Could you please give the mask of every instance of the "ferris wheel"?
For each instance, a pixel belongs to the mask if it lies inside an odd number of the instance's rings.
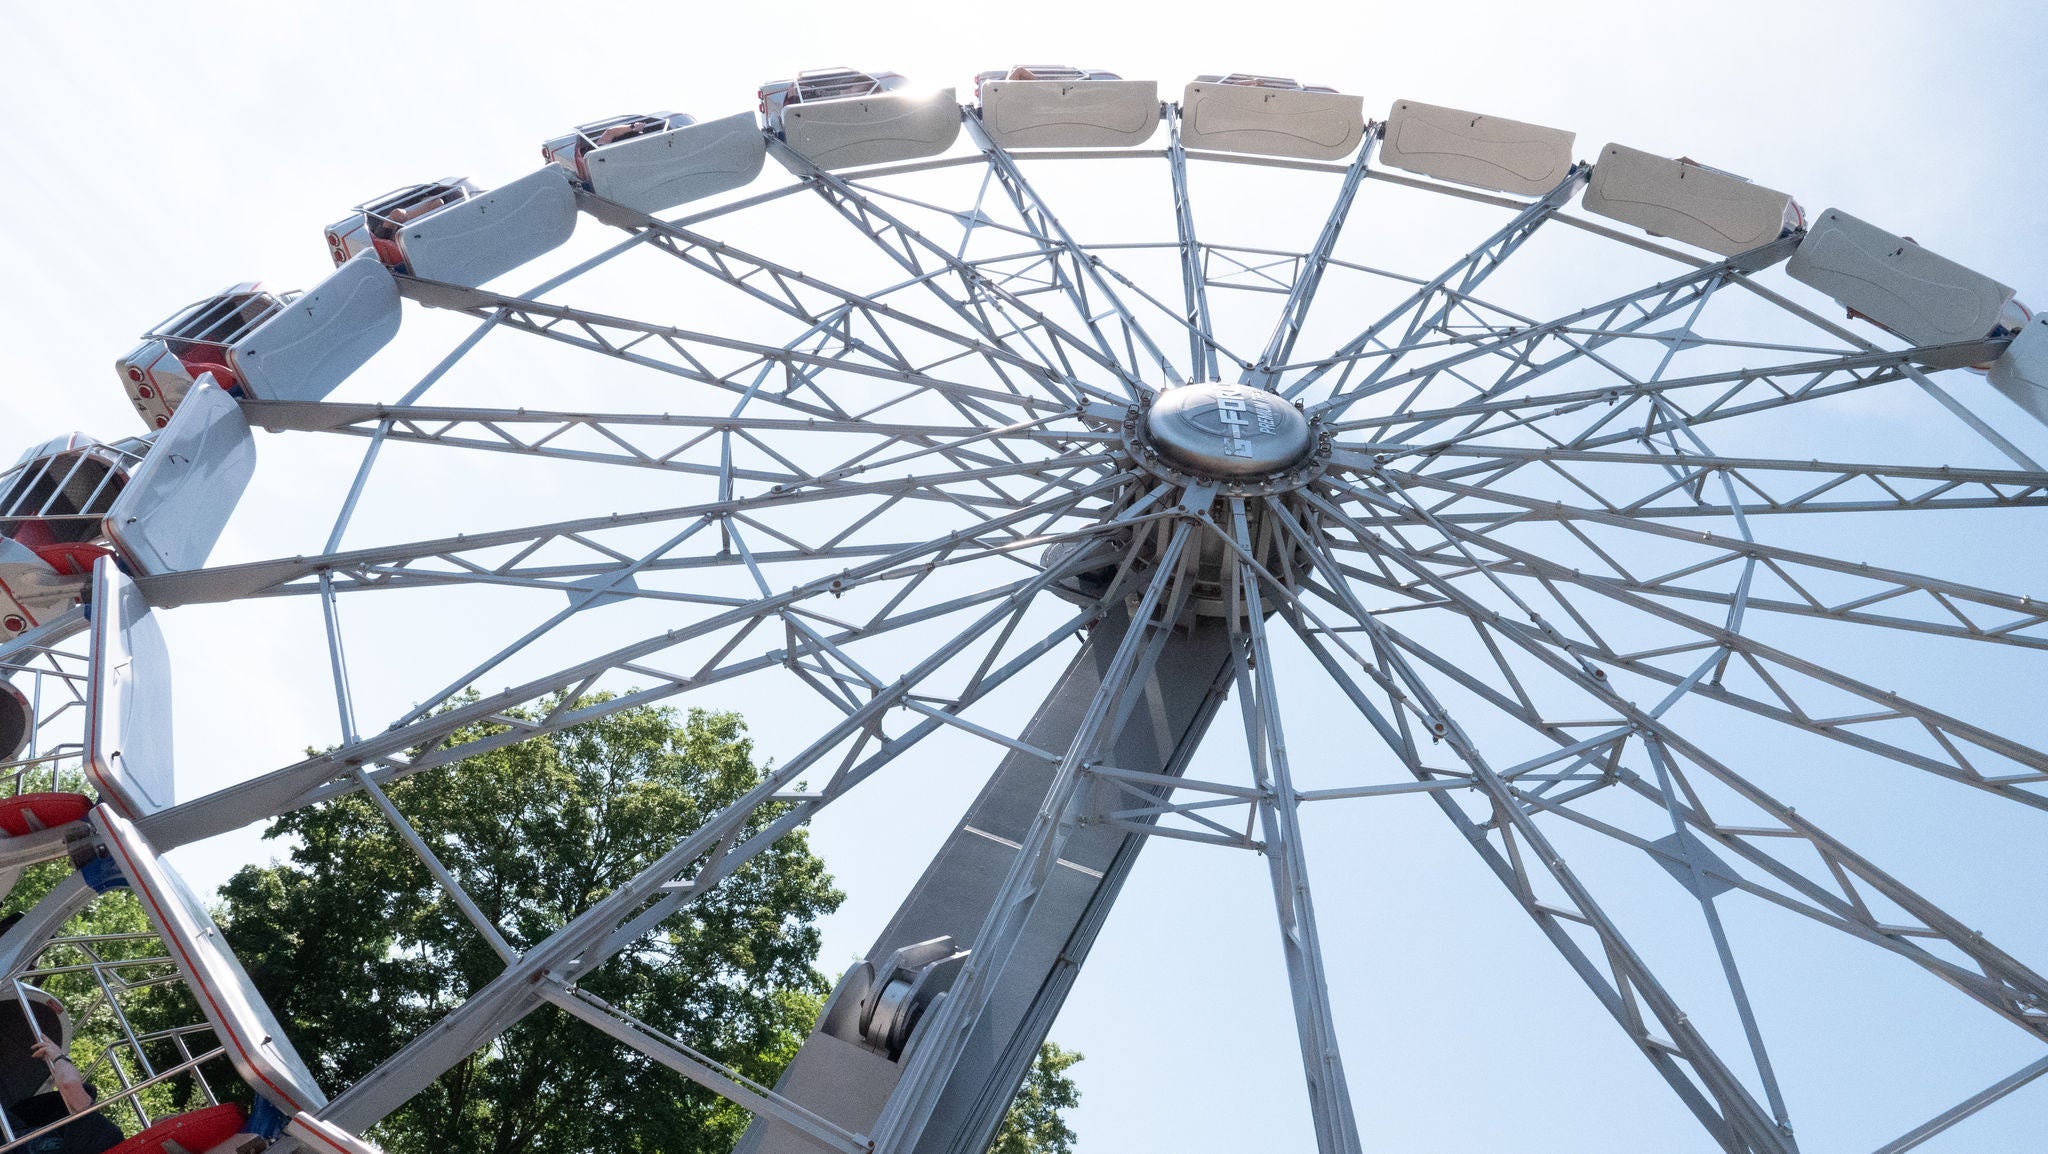
[[[70,855],[80,872],[0,938],[13,979],[151,965],[196,990],[204,1019],[130,1048],[182,1047],[136,1083],[228,1062],[263,1105],[224,1124],[310,1147],[361,1150],[361,1133],[524,1016],[553,1006],[754,1113],[742,1150],[974,1154],[985,1147],[1150,842],[1262,858],[1281,960],[1257,981],[1285,987],[1318,1150],[1361,1150],[1360,1107],[1400,1111],[1346,1081],[1357,1043],[1334,994],[1359,963],[1331,947],[1329,862],[1358,808],[1417,801],[1490,875],[1721,1150],[1843,1149],[1801,1121],[1797,1063],[1840,1059],[1770,1014],[1784,983],[1786,940],[1818,940],[1938,992],[1943,1011],[2048,1043],[2044,942],[2009,943],[1883,860],[1925,804],[2007,815],[2048,808],[2044,739],[1974,711],[2000,676],[2040,677],[2048,614],[2001,550],[2048,506],[2048,471],[2026,451],[2048,417],[2048,330],[2005,285],[1878,225],[1695,161],[1610,143],[1582,155],[1569,131],[1401,99],[1378,121],[1359,96],[1270,76],[1202,75],[1177,92],[1093,70],[1030,66],[981,74],[969,100],[892,75],[834,68],[763,87],[757,116],[617,115],[545,141],[541,168],[499,187],[440,177],[366,201],[324,230],[335,274],[298,295],[246,282],[173,313],[118,365],[146,435],[43,443],[0,480],[0,757],[15,779],[0,870]],[[168,862],[168,850],[344,794],[369,793],[487,938],[495,931],[381,790],[402,777],[648,703],[736,702],[789,743],[759,786],[504,971],[364,1079],[329,1099]],[[780,838],[932,757],[983,783],[964,812],[898,811],[875,834],[936,848],[776,1086],[756,1085],[577,984]],[[321,641],[299,657],[331,686],[334,747],[222,792],[187,797],[171,759],[176,613],[263,613],[282,600],[311,607]],[[230,559],[215,546],[268,476],[321,488],[333,514],[288,547]],[[60,927],[112,883],[137,890],[163,953],[77,963]],[[1901,1152],[1938,1138],[2048,1073],[2043,1052],[1959,1098],[1934,1103],[1866,1148]],[[1905,561],[1916,533],[1955,553]],[[1967,671],[1924,694],[1930,667]]]

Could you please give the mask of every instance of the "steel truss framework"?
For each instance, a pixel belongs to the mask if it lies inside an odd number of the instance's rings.
[[[934,1140],[931,1119],[1070,840],[1087,827],[1254,852],[1266,858],[1319,1149],[1361,1148],[1331,997],[1301,817],[1306,808],[1425,793],[1722,1150],[1793,1152],[1795,1113],[1745,978],[1755,960],[1723,919],[1738,902],[1772,908],[1896,957],[1991,1015],[2048,1043],[2048,979],[1780,798],[1735,733],[1756,724],[1878,772],[1919,773],[2009,804],[2048,810],[2048,756],[2027,741],[1885,687],[1845,657],[1911,634],[1954,646],[2048,649],[2048,612],[2033,595],[1837,555],[1838,523],[1899,531],[2048,504],[2048,474],[1919,365],[1988,359],[1998,347],[1880,348],[1770,287],[1794,240],[1708,263],[1567,214],[1586,169],[1532,202],[1487,196],[1373,170],[1370,145],[1348,166],[1188,153],[1169,112],[1169,148],[1087,154],[1172,214],[1174,241],[1086,243],[1033,180],[1080,155],[1008,155],[968,117],[974,152],[852,175],[821,172],[772,144],[795,178],[748,199],[666,222],[603,204],[619,243],[523,295],[401,280],[406,297],[478,328],[398,402],[245,403],[259,427],[365,443],[361,467],[322,549],[146,579],[155,605],[309,596],[323,608],[341,745],[140,823],[159,851],[358,790],[378,803],[504,962],[503,973],[328,1106],[324,1118],[360,1132],[524,1016],[551,1005],[826,1150],[970,1149],[978,1131]],[[782,836],[941,732],[1041,766],[1047,789],[948,996],[931,1012],[879,1119],[861,1131],[719,1066],[689,1044],[576,986]],[[545,942],[519,953],[381,791],[402,777],[626,709],[769,678],[804,687],[828,719],[754,789]],[[1127,431],[1161,391],[1188,380],[1236,380],[1302,406],[1324,438],[1315,479],[1280,491],[1162,478]],[[390,535],[358,508],[389,457],[430,452],[571,476],[603,501],[579,516],[343,547],[343,540]],[[408,589],[554,597],[483,650],[416,686],[388,725],[363,726],[345,627]],[[1250,776],[1229,782],[1107,759],[1178,631],[1222,628]],[[1624,847],[1677,880],[1719,980],[1717,1015],[1698,1016],[1567,854]],[[1975,463],[1792,459],[1755,448],[1864,396],[1932,398],[1961,417],[1981,450]],[[661,411],[540,404],[546,390],[508,389],[528,405],[426,400],[478,349],[548,348],[673,387]],[[1194,227],[1204,164],[1260,165],[1321,195],[1322,226],[1300,252],[1227,246],[1221,213]],[[1645,286],[1539,316],[1487,292],[1559,232],[1666,268]],[[1495,212],[1491,228],[1444,266],[1398,273],[1371,265],[1375,191]],[[1127,621],[1069,741],[1036,746],[1004,694],[1110,621]],[[1335,784],[1301,785],[1283,714],[1291,679],[1330,686],[1384,744]],[[689,307],[643,320],[576,304],[584,277],[628,264],[754,318],[747,325],[691,328]],[[1885,1143],[1884,1152],[1912,1149],[2048,1071],[2045,1055]],[[773,252],[726,229],[775,212],[860,260]],[[6,658],[66,686],[61,643],[73,619],[13,643]],[[645,630],[584,653],[567,623],[600,618]],[[1233,348],[1221,316],[1261,308],[1263,339]],[[1026,1055],[1050,1021],[1023,1026]]]

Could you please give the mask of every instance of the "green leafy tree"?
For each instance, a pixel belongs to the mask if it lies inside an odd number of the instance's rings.
[[[1066,1051],[1050,1041],[1044,1043],[989,1148],[989,1154],[1071,1154],[1075,1133],[1067,1123],[1063,1113],[1077,1105],[1081,1093],[1067,1071],[1085,1057],[1080,1052]]]
[[[637,708],[418,774],[390,788],[390,798],[516,950],[529,948],[578,915],[762,779],[737,714]],[[221,890],[226,936],[327,1087],[345,1087],[499,972],[503,964],[367,798],[355,796],[278,818],[266,833],[295,840],[288,862],[238,871]],[[759,1081],[771,1084],[812,1023],[829,984],[814,967],[819,942],[814,920],[836,908],[842,897],[800,831],[783,838],[644,940],[583,978],[581,987]],[[615,1151],[686,1154],[728,1151],[747,1122],[745,1113],[550,1007],[529,1016],[388,1118],[373,1134],[393,1154],[462,1150],[490,1154]]]
[[[505,748],[393,785],[389,795],[517,949],[533,944],[602,898],[612,886],[760,780],[742,724],[734,714],[640,709]],[[216,916],[252,976],[330,1091],[348,1085],[499,971],[502,965],[367,798],[355,797],[278,819],[268,834],[295,840],[288,863],[241,870],[223,888]],[[812,1025],[829,984],[813,967],[819,941],[812,923],[841,899],[800,833],[784,839],[646,941],[585,978],[583,987],[764,1083],[772,1083]],[[395,1114],[374,1135],[394,1154],[458,1149],[508,1154],[613,1150],[727,1152],[749,1121],[746,1114],[549,1008],[524,1021]],[[991,1147],[995,1154],[1069,1154],[1074,1135],[1060,1116],[1079,1096],[1066,1072],[1081,1056],[1045,1045]],[[79,1031],[72,1050],[89,1071],[116,1060],[120,1033],[87,974],[55,974],[43,984],[71,1004]],[[97,946],[104,955],[155,957],[164,952],[132,891],[117,888],[94,900],[64,928],[68,935],[145,934],[144,940]],[[188,990],[177,982],[147,988],[123,1007],[143,1031],[199,1020]],[[0,905],[0,915],[29,909],[70,871],[62,861],[31,867]],[[194,1106],[194,1086],[182,1079],[144,1092],[152,1117]],[[224,1062],[207,1077],[231,1101],[249,1097]],[[137,1119],[115,1115],[132,1132]]]

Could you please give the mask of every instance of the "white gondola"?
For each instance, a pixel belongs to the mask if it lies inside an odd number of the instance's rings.
[[[0,534],[32,548],[94,541],[100,534],[99,522],[116,501],[149,446],[141,438],[107,445],[80,432],[56,437],[26,451],[10,469],[0,475]]]
[[[469,287],[481,285],[566,243],[577,223],[573,190],[561,170],[550,165],[499,188],[473,196],[406,224],[398,230],[398,243],[414,276]]]
[[[240,372],[243,395],[255,400],[319,401],[392,340],[400,328],[402,309],[396,285],[388,271],[372,257],[349,261],[315,287],[299,295],[250,334],[236,341],[229,349],[232,362]]]
[[[479,194],[478,186],[464,178],[445,178],[435,181],[400,188],[357,206],[349,215],[327,227],[325,235],[330,257],[337,267],[362,254],[371,253],[394,272],[409,272],[397,235],[400,226]]]
[[[253,399],[319,401],[396,336],[402,313],[394,280],[372,256],[349,261],[310,291],[278,295],[264,292],[259,282],[245,282],[183,309],[145,335],[143,343],[117,362],[117,372],[138,412],[152,429],[165,427],[195,382],[208,375],[231,395]]]
[[[1994,387],[2044,424],[2048,424],[2048,312],[2026,322],[2003,354],[1988,367],[1987,375]]]
[[[78,433],[57,437],[28,450],[14,466],[0,476],[0,641],[10,640],[69,611],[85,592],[93,564],[108,551],[99,545],[101,521],[120,496],[148,443],[139,441],[108,445]]]
[[[276,295],[263,291],[260,282],[242,282],[184,308],[146,332],[140,345],[116,362],[116,370],[132,403],[148,428],[163,428],[194,382],[210,373],[217,384],[232,392],[240,390],[240,374],[229,353],[235,341],[254,332],[293,299],[293,294]]]
[[[96,566],[92,579],[93,618],[91,676],[87,704],[85,772],[103,801],[127,817],[140,818],[170,807],[175,802],[171,668],[160,626],[140,590],[107,559]]]
[[[951,147],[961,128],[961,111],[952,88],[930,90],[909,88],[907,79],[895,73],[864,73],[842,68],[801,72],[795,80],[770,82],[759,90],[765,126],[813,166],[831,170],[902,161],[935,155]]]
[[[303,1111],[317,1111],[328,1100],[201,903],[174,871],[167,869],[134,826],[104,805],[92,811],[90,822],[165,944],[240,1077],[257,1093],[274,1103],[288,1116]]]
[[[1342,94],[1329,87],[1302,85],[1290,79],[1239,74],[1199,76],[1184,88],[1181,117],[1181,141],[1185,148],[1328,161],[1344,160],[1358,148],[1364,134],[1363,97]]]
[[[2011,288],[1893,233],[1832,207],[1819,216],[1787,265],[1788,275],[1828,295],[1859,317],[1869,320],[1918,346],[1981,340],[2003,328],[2019,328],[2008,314],[2015,293]]]
[[[1019,66],[1011,69],[978,74],[976,90],[982,125],[991,140],[1001,148],[1136,147],[1156,133],[1161,111],[1156,81],[1125,80],[1109,72],[1049,66]]]
[[[1793,233],[1805,225],[1802,210],[1790,195],[1684,158],[1673,159],[1611,143],[1601,150],[1582,202],[1587,211],[1726,256],[1743,253]]]
[[[686,203],[743,187],[758,177],[766,154],[766,141],[755,118],[746,112],[703,123],[683,114],[657,113],[647,117],[626,117],[579,127],[574,134],[544,144],[542,152],[596,195],[642,214],[652,214]]]
[[[191,392],[103,521],[104,534],[136,573],[153,574],[194,569],[203,565],[254,473],[255,441],[239,406],[220,389],[207,383]]]
[[[27,747],[34,728],[34,710],[31,702],[13,683],[0,679],[0,762],[10,762],[18,758]]]
[[[1392,107],[1377,156],[1386,165],[1440,180],[1517,195],[1538,196],[1556,187],[1573,167],[1573,132],[1407,100],[1397,100]]]
[[[327,229],[330,254],[339,263],[370,250],[391,270],[424,279],[474,288],[557,248],[571,237],[576,221],[574,191],[563,169],[551,164],[499,188],[482,192],[467,180],[446,180],[402,190],[370,202]]]
[[[0,642],[8,641],[62,615],[74,605],[85,590],[85,582],[76,577],[61,573],[33,549],[10,538],[0,537]]]
[[[543,159],[569,173],[573,181],[587,189],[591,179],[586,158],[595,150],[616,143],[659,134],[697,124],[695,116],[664,111],[651,113],[619,115],[580,125],[570,132],[543,142],[541,148]]]

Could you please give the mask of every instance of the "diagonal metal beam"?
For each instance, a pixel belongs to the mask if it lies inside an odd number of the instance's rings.
[[[1374,648],[1373,658],[1340,641],[1343,656],[1377,682],[1390,698],[1391,714],[1381,711],[1325,645],[1339,636],[1327,627],[1312,628],[1297,599],[1290,620],[1319,662],[1419,781],[1435,781],[1435,773],[1422,763],[1408,721],[1414,718],[1432,738],[1448,745],[1493,807],[1494,820],[1482,827],[1441,791],[1431,795],[1571,965],[1717,1141],[1730,1152],[1794,1154],[1797,1145],[1758,1104],[1698,1030],[1513,795],[1512,787],[1499,777],[1397,649],[1382,622],[1355,600],[1348,585],[1286,508],[1276,502],[1271,513],[1296,542],[1308,544],[1311,564],[1323,574],[1350,626],[1360,628]],[[1567,926],[1580,925],[1596,934],[1606,965],[1595,964]],[[1539,897],[1532,882],[1536,875],[1547,877],[1567,905]]]
[[[1127,630],[1054,773],[1034,819],[1020,841],[1005,878],[946,998],[930,1009],[920,1028],[921,1041],[906,1054],[903,1072],[872,1131],[878,1154],[908,1154],[932,1114],[978,1020],[986,1009],[1073,832],[1073,813],[1084,778],[1082,770],[1121,725],[1122,715],[1134,705],[1189,596],[1190,581],[1183,572],[1198,523],[1186,516],[1175,525],[1150,575]],[[1180,507],[1185,515],[1208,507],[1214,489],[1200,496],[1183,495]]]
[[[1566,204],[1591,170],[1576,164],[1555,190],[1522,208],[1508,223],[1406,298],[1327,358],[1321,358],[1282,394],[1296,398],[1332,371],[1342,370],[1332,395],[1347,392],[1346,381],[1360,356],[1370,356],[1376,346],[1390,353],[1414,345],[1420,335],[1441,325],[1448,315]],[[1391,355],[1367,379],[1368,386],[1386,374],[1399,358]],[[1409,322],[1399,338],[1389,343],[1384,335],[1405,317]],[[1276,375],[1285,366],[1283,358],[1272,362]],[[1429,302],[1441,294],[1443,300],[1431,311]]]
[[[1112,354],[1073,334],[994,281],[986,272],[922,235],[846,179],[820,169],[779,141],[770,141],[771,153],[810,182],[812,188],[840,215],[907,272],[927,286],[952,312],[994,345],[1005,345],[1004,335],[973,307],[945,292],[927,272],[930,263],[950,270],[968,290],[970,302],[977,298],[1026,319],[1053,342],[1061,355],[1056,366],[1071,387],[1103,400],[1125,402],[1151,390]],[[1075,373],[1077,366],[1065,355],[1070,352],[1110,373],[1126,390],[1122,395],[1081,380]]]
[[[1362,184],[1383,129],[1378,123],[1368,123],[1363,144],[1348,168],[1313,248],[1304,257],[1277,322],[1256,364],[1243,370],[1239,383],[1276,391],[1282,365],[1287,363],[1331,259],[1356,194]]]
[[[1522,627],[1420,567],[1415,570],[1447,598],[1447,605],[1481,623],[1611,710],[1626,724],[1657,739],[1666,748],[1682,755],[1781,826],[1784,836],[1801,838],[1834,868],[1853,876],[1919,922],[1927,935],[1940,938],[1980,969],[1976,982],[1947,966],[1922,964],[1982,1004],[2037,1036],[2048,1038],[2048,981],[1974,930],[1875,865],[1674,730],[1657,712],[1641,708],[1624,698],[1592,661],[1620,663],[1593,643],[1566,640],[1534,626]],[[1996,791],[2041,805],[2042,797],[2001,789]],[[1695,679],[1689,688],[1713,700],[1721,698]],[[1349,586],[1340,586],[1340,593],[1349,596]],[[1685,680],[1666,673],[1668,680]]]
[[[1140,345],[1166,379],[1176,375],[1164,353],[1104,278],[1094,257],[1079,246],[1067,229],[1023,174],[1012,156],[988,136],[977,108],[967,112],[964,122],[971,136],[988,157],[994,175],[1033,237],[1041,243],[1054,261],[1059,283],[1077,312],[1095,329],[1097,314],[1088,297],[1090,287],[1107,302],[1108,311],[1115,315],[1127,340]]]
[[[778,797],[830,752],[870,729],[914,691],[916,686],[955,659],[976,640],[1000,632],[1001,624],[1060,574],[1056,566],[1016,589],[976,622],[939,647],[890,687],[848,716],[661,857],[524,955],[396,1054],[327,1105],[320,1116],[356,1131],[375,1123],[532,1010],[542,997],[535,984],[550,974],[573,976],[601,964],[618,930],[669,891],[675,879],[746,827],[762,806],[778,804]],[[775,826],[794,824],[787,813]]]
[[[647,236],[648,247],[664,252],[779,311],[819,328],[837,323],[835,319],[851,311],[866,316],[878,330],[888,323],[938,339],[985,360],[999,373],[1010,370],[1037,382],[1070,403],[1060,372],[1034,359],[1021,356],[1012,350],[923,319],[887,303],[882,297],[908,286],[897,286],[882,294],[861,294],[685,227],[603,201],[607,222]],[[909,367],[895,351],[869,347],[864,350],[883,362],[894,360],[901,369]],[[806,302],[799,290],[832,301],[833,308],[823,311]],[[591,193],[580,193],[580,199],[597,200]]]
[[[1318,1147],[1322,1154],[1356,1154],[1362,1147],[1344,1069],[1312,898],[1298,812],[1299,799],[1293,784],[1273,673],[1273,659],[1266,632],[1260,573],[1252,566],[1253,538],[1245,499],[1230,498],[1229,530],[1236,544],[1225,601],[1229,607],[1235,675],[1254,780],[1259,790],[1258,806],[1300,1046]],[[1267,518],[1275,515],[1268,501]]]
[[[1176,104],[1167,109],[1169,136],[1168,160],[1179,249],[1185,309],[1183,318],[1189,330],[1190,378],[1200,380],[1219,380],[1212,317],[1208,301],[1201,246],[1197,238],[1187,178],[1187,156],[1180,139],[1181,110]]]
[[[1406,385],[1424,386],[1446,372],[1485,357],[1503,357],[1510,367],[1497,382],[1481,390],[1481,400],[1489,400],[1513,391],[1563,365],[1582,359],[1588,352],[1688,308],[1729,280],[1743,280],[1759,262],[1781,260],[1792,251],[1794,238],[1787,238],[1743,256],[1696,268],[1656,284],[1538,324],[1521,325],[1466,343],[1457,351],[1410,370],[1378,377],[1372,385],[1350,388],[1308,407],[1310,415],[1339,414],[1368,396]],[[1542,362],[1533,359],[1546,341],[1566,344],[1566,350]],[[1580,336],[1577,330],[1590,323],[1588,335]]]

